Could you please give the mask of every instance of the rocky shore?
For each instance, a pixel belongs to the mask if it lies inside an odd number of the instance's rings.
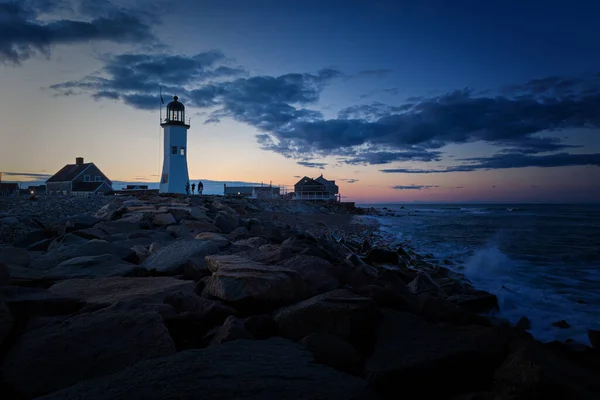
[[[494,295],[475,289],[463,276],[408,249],[387,247],[377,236],[377,226],[359,215],[376,211],[341,206],[214,197],[144,196],[85,199],[0,199],[0,399],[147,399],[249,398],[260,399],[525,399],[540,398],[597,399],[600,395],[600,357],[597,350],[574,342],[539,343],[521,328],[484,314],[499,307]],[[589,338],[596,348],[599,340],[592,331]]]

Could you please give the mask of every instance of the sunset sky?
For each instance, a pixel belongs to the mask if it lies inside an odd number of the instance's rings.
[[[550,201],[555,202],[600,201],[600,1],[421,0],[417,1],[289,0],[17,0],[0,0],[0,163],[4,181],[42,180],[79,156],[98,165],[114,182],[156,182],[162,162],[162,140],[159,122],[159,87],[166,103],[178,94],[192,120],[188,136],[188,166],[192,180],[269,182],[290,187],[303,176],[334,178],[345,200],[365,203],[386,202]]]

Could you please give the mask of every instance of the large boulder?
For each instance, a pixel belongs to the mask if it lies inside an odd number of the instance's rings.
[[[134,264],[123,261],[119,258],[111,254],[105,254],[96,256],[87,256],[77,257],[64,261],[55,267],[45,271],[43,275],[44,279],[52,280],[82,278],[92,278],[118,276],[128,276],[133,274],[135,268],[139,268]]]
[[[150,303],[162,303],[165,297],[171,294],[180,292],[187,293],[193,293],[195,286],[194,282],[185,281],[169,277],[149,277],[145,278],[123,277],[111,277],[107,278],[85,279],[73,279],[62,281],[50,287],[48,291],[54,295],[78,299],[89,304],[104,305],[110,305],[119,302]]]
[[[28,251],[22,248],[7,246],[9,247],[0,247],[0,264],[15,265],[25,267],[29,265],[30,259],[30,255]]]
[[[316,296],[295,304],[279,309],[274,313],[273,318],[278,325],[282,335],[296,341],[313,333],[332,334],[349,341],[361,349],[366,349],[376,329],[379,318],[379,310],[376,303],[371,299],[357,295],[345,289],[339,289]]]
[[[175,347],[161,318],[157,313],[117,312],[100,311],[74,316],[61,323],[49,324],[25,333],[10,350],[2,367],[3,379],[20,393],[28,397],[40,396],[74,384],[80,381],[113,373],[141,361],[168,355],[175,353]]]
[[[483,313],[499,309],[497,297],[493,294],[480,290],[475,290],[467,293],[454,295],[449,297],[448,300],[453,302],[458,305],[473,312],[479,313]]]
[[[38,400],[80,399],[93,400],[182,400],[209,399],[280,399],[284,400],[309,399],[342,399],[347,400],[368,398],[371,393],[366,382],[322,365],[314,364],[312,355],[300,346],[281,338],[274,338],[263,341],[253,340],[238,340],[201,350],[189,350],[167,357],[143,362],[112,375],[84,382],[44,397]]]
[[[233,316],[229,316],[220,327],[218,327],[211,331],[206,337],[206,341],[210,341],[209,346],[212,346],[235,340],[244,339],[255,339],[252,335],[245,327],[243,321]]]
[[[79,299],[59,294],[53,293],[47,289],[32,287],[7,286],[5,287],[0,287],[0,301],[4,301],[9,308],[16,319],[25,321],[32,317],[43,315],[62,315],[74,313],[81,309],[83,302]]]
[[[0,298],[0,348],[6,338],[10,332],[12,328],[14,320],[11,313],[9,309],[4,302]]]
[[[219,212],[214,221],[215,226],[222,232],[227,234],[231,232],[236,229],[239,225],[239,219],[225,212]]]
[[[398,387],[418,387],[421,396],[447,396],[465,392],[469,390],[475,391],[490,387],[492,372],[500,363],[506,354],[508,339],[491,328],[473,327],[458,328],[444,325],[435,325],[422,320],[412,314],[382,309],[383,316],[374,350],[365,367],[365,375],[378,391],[387,396],[397,393]]]
[[[334,335],[317,333],[313,333],[302,339],[301,342],[315,357],[315,362],[327,365],[341,371],[356,374],[360,372],[361,358],[360,353],[348,342]]]
[[[176,224],[177,222],[174,216],[170,213],[159,213],[155,215],[154,214],[153,223],[155,225],[160,226],[164,226]]]
[[[211,232],[203,232],[196,235],[195,239],[201,240],[205,240],[214,242],[219,248],[219,249],[223,249],[227,247],[230,243],[228,239],[225,237],[219,234]]]
[[[104,232],[109,235],[128,232],[132,232],[136,231],[140,229],[140,224],[127,221],[117,220],[119,221],[106,221],[97,223],[94,228],[98,229]]]
[[[337,269],[329,261],[313,256],[299,255],[283,261],[282,266],[296,271],[304,283],[307,290],[306,297],[310,297],[336,289],[340,286]]]
[[[289,304],[300,298],[305,291],[303,284],[299,276],[295,271],[288,268],[267,265],[234,255],[218,255],[206,257],[206,261],[212,276],[206,278],[203,294],[208,297],[216,298],[231,303],[245,302],[249,305],[277,307],[278,305]]]
[[[32,260],[29,265],[30,268],[40,270],[48,270],[54,268],[64,261],[83,256],[96,256],[106,254],[110,254],[124,261],[135,261],[137,255],[131,249],[120,245],[103,241],[93,240],[80,245],[65,246],[59,247],[43,255]]]
[[[215,242],[208,240],[178,240],[168,244],[152,253],[144,262],[142,266],[149,270],[155,270],[161,273],[175,275],[181,273],[188,260],[202,258],[209,255],[215,254],[219,251],[219,247]]]

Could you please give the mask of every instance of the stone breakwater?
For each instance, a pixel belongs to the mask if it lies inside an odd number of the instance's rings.
[[[364,210],[343,207],[211,197],[153,196],[103,199],[93,214],[82,205],[58,205],[38,215],[12,208],[8,216],[11,229],[26,224],[12,243],[0,245],[0,394],[2,399],[192,399],[203,398],[352,399],[423,398],[462,399],[597,398],[600,386],[596,379],[600,366],[598,351],[574,342],[541,344],[523,330],[496,319],[480,315],[497,307],[496,297],[473,287],[464,277],[409,250],[377,245],[377,227],[359,219]]]

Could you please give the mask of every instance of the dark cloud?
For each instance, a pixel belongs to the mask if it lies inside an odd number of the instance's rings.
[[[79,81],[55,85],[53,89],[70,93],[77,91],[87,92],[98,98],[115,98],[115,93],[121,93],[121,100],[134,107],[143,109],[154,108],[157,84],[164,84],[166,92],[178,94],[186,104],[210,111],[205,123],[218,123],[224,118],[231,118],[255,127],[260,131],[257,140],[261,148],[306,162],[329,156],[341,157],[340,162],[350,164],[381,164],[406,161],[440,161],[442,154],[441,149],[448,145],[481,142],[500,147],[500,153],[493,161],[510,160],[523,161],[523,156],[562,151],[579,146],[564,143],[559,137],[549,136],[552,132],[569,128],[600,128],[600,94],[599,79],[591,76],[573,79],[551,78],[529,82],[496,95],[464,89],[433,97],[415,97],[405,104],[393,105],[378,103],[352,106],[340,111],[335,119],[326,119],[320,111],[312,109],[331,80],[343,76],[338,70],[326,69],[313,73],[291,73],[278,76],[236,76],[244,73],[242,68],[226,65],[225,57],[220,52],[207,52],[191,57],[138,54],[116,56],[108,59],[105,69],[106,76],[91,76]],[[479,169],[475,160],[454,169],[461,170]]]
[[[464,159],[467,163],[461,165],[448,167],[445,169],[410,169],[404,168],[384,169],[380,172],[389,173],[410,173],[414,174],[435,173],[464,172],[469,172],[479,170],[504,169],[531,167],[552,167],[585,166],[589,165],[596,166],[600,166],[600,153],[588,154],[577,154],[559,153],[547,155],[535,155],[512,153],[514,154],[500,154],[486,158],[472,158]]]
[[[312,168],[324,169],[328,164],[326,163],[312,162],[306,161],[300,161],[296,163],[298,164],[305,167]]]
[[[463,186],[458,186],[454,188],[458,189],[462,189],[465,187]]]
[[[417,149],[410,151],[393,152],[387,151],[362,151],[357,154],[356,157],[344,159],[343,162],[350,165],[368,164],[375,165],[386,164],[397,161],[420,161],[424,162],[433,161],[439,161],[442,153],[438,151],[429,151],[422,149]]]
[[[40,173],[20,172],[2,172],[2,176],[4,177],[9,176],[17,176],[23,178],[38,178],[47,179],[51,177],[52,175],[44,173]]]
[[[345,179],[339,179],[339,181],[342,181],[346,183],[350,184],[354,183],[359,182],[359,179],[347,178],[343,178]]]
[[[130,11],[113,7],[106,7],[101,14],[95,15],[91,18],[71,19],[60,19],[48,21],[38,20],[38,13],[51,11],[54,7],[60,7],[64,2],[56,0],[34,1],[24,2],[10,2],[0,3],[0,62],[16,65],[37,54],[50,55],[52,46],[58,44],[66,44],[105,40],[121,43],[149,43],[156,40],[149,27],[139,15],[134,14]]]
[[[393,186],[390,188],[397,190],[422,190],[439,187],[440,186],[430,185],[408,185],[404,186],[398,185],[400,186]]]

